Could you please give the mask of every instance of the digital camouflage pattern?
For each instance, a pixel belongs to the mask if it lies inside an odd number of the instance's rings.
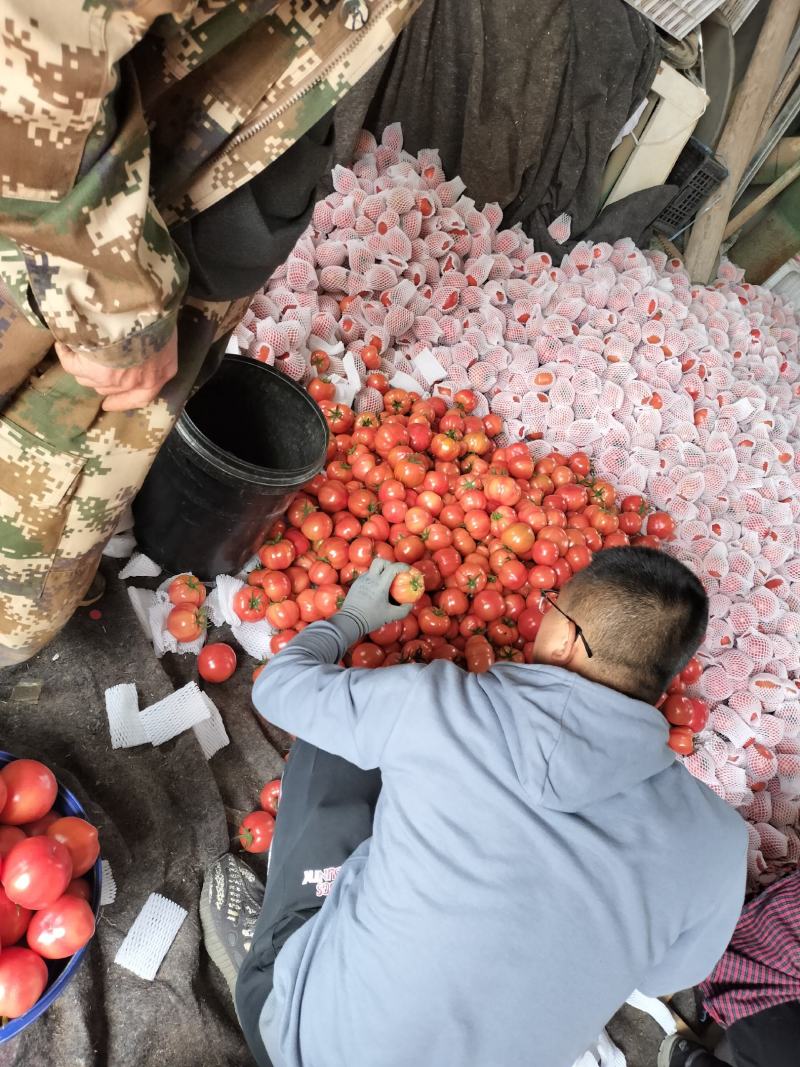
[[[217,202],[273,162],[329,110],[390,45],[422,0],[372,0],[368,22],[358,31],[347,30],[331,0],[0,0],[0,56],[4,71],[0,102],[0,653],[0,666],[32,655],[61,628],[90,584],[104,547],[182,407],[211,344],[237,322],[248,301],[204,305],[184,298],[188,268],[169,236],[169,228]],[[136,366],[163,346],[178,323],[180,372],[155,403],[128,413],[102,413],[100,398],[67,375],[49,353],[54,339],[90,353],[98,362],[115,367]]]

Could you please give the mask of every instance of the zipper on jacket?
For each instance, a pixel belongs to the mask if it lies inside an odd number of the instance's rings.
[[[336,52],[306,86],[296,92],[270,113],[236,134],[232,140],[211,157],[207,165],[211,166],[270,125],[300,100],[317,85],[324,80],[330,70],[355,49],[369,32],[370,28],[369,23],[360,31],[352,35],[350,42]],[[370,14],[370,19],[395,5],[395,0],[385,0],[376,6]],[[409,7],[414,7],[413,0],[409,0]]]

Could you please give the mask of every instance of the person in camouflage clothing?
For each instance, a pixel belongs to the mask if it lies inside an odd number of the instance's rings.
[[[300,181],[305,157],[293,153],[325,126],[325,116],[391,45],[422,0],[44,0],[0,0],[3,91],[0,101],[0,658],[0,667],[23,661],[44,646],[67,621],[92,581],[100,556],[187,398],[208,355],[239,319],[250,297],[287,253],[309,214],[298,211],[246,291],[214,293],[192,285],[194,262],[181,250],[195,220],[235,204],[238,193],[296,160]]]

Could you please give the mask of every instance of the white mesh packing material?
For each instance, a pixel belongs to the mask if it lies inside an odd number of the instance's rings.
[[[210,717],[210,711],[196,682],[192,681],[173,693],[145,709],[139,715],[147,740],[154,746],[159,745]]]
[[[216,706],[206,693],[201,693],[201,697],[209,713],[209,717],[192,727],[194,733],[206,759],[210,760],[218,751],[230,743],[230,739],[227,733],[219,711]]]
[[[120,579],[125,579],[139,577],[157,577],[161,572],[161,567],[143,553],[134,553],[126,564],[119,573]]]
[[[153,981],[161,965],[188,914],[185,909],[157,893],[152,893],[139,913],[115,956],[114,962],[145,980]]]
[[[147,743],[149,739],[146,733],[140,717],[137,692],[134,683],[124,683],[105,689],[105,704],[113,749],[132,747]]]

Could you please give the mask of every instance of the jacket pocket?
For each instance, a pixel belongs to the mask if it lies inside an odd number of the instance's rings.
[[[50,444],[7,419],[0,418],[0,593],[38,598],[53,563],[65,524],[68,504],[85,464],[81,457],[56,450]]]

